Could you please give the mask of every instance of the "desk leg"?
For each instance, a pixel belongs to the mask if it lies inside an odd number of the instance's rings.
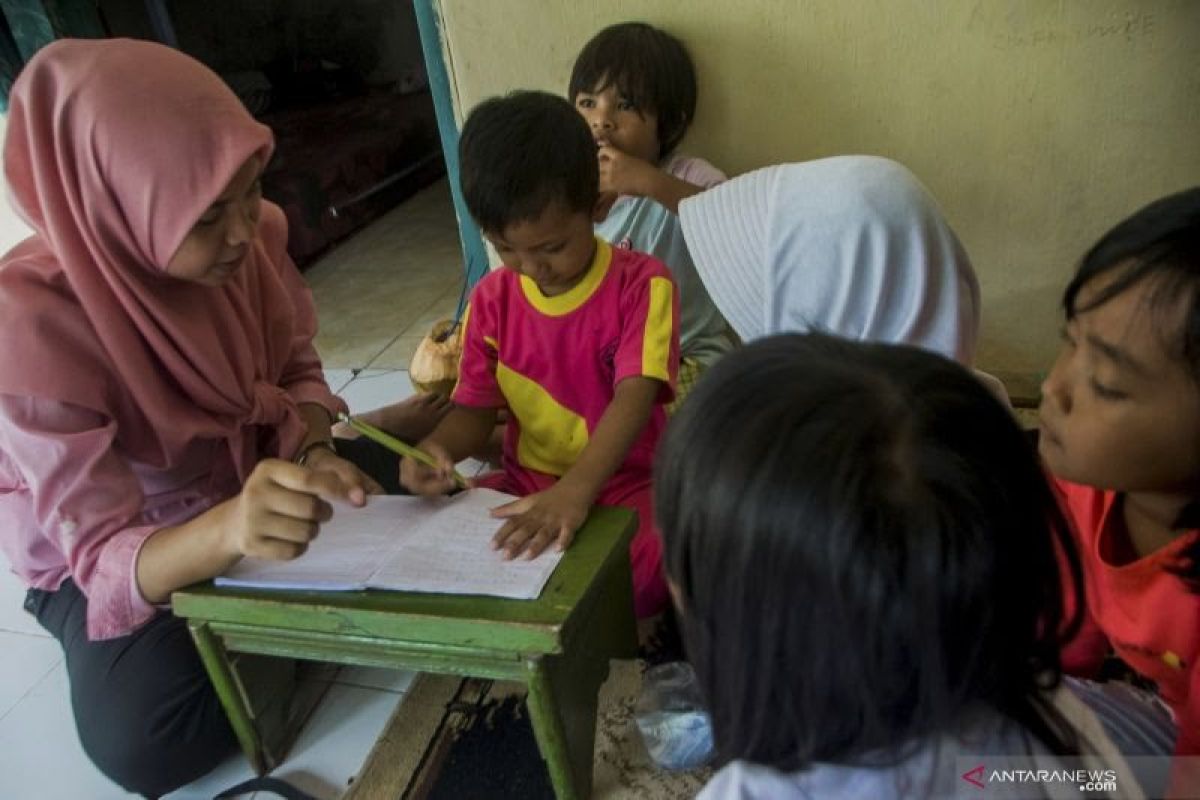
[[[200,656],[246,757],[257,774],[262,775],[275,765],[267,763],[259,733],[251,715],[246,698],[233,672],[226,649],[206,623],[189,621],[189,628]]]
[[[627,559],[614,569],[586,619],[581,620],[575,639],[563,655],[546,657],[531,663],[527,704],[536,737],[558,800],[584,800],[591,795],[598,693],[609,672],[609,659],[636,656],[636,637],[630,571]]]
[[[546,658],[535,663],[529,683],[527,703],[539,748],[546,763],[556,795],[559,800],[583,800],[590,796],[598,689],[604,678],[593,665],[576,663],[572,665],[562,658]]]

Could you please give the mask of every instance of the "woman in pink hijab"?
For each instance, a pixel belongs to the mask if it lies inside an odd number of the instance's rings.
[[[214,73],[180,52],[144,41],[57,41],[32,58],[13,86],[3,162],[13,205],[36,233],[0,260],[0,545],[16,573],[31,587],[25,606],[63,644],[77,726],[84,748],[103,772],[130,791],[159,796],[206,773],[235,748],[235,739],[182,623],[163,608],[174,589],[220,574],[244,555],[288,560],[301,554],[337,501],[361,505],[380,485],[333,449],[330,416],[345,406],[327,388],[312,341],[316,326],[311,296],[285,251],[286,226],[282,211],[261,199],[258,178],[272,151],[272,138]]]

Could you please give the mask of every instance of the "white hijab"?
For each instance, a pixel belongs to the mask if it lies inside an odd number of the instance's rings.
[[[679,212],[683,233],[697,269],[715,304],[744,342],[780,332],[819,331],[848,338],[919,345],[969,365],[973,359],[979,324],[979,288],[970,260],[928,191],[904,165],[880,157],[846,156],[764,168],[737,177],[682,202]]]

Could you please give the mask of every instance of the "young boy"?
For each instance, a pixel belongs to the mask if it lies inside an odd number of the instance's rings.
[[[725,180],[725,175],[703,159],[680,156],[674,153],[695,115],[697,84],[693,64],[682,42],[667,33],[644,23],[630,22],[607,27],[590,40],[577,57],[569,83],[569,97],[588,124],[598,148],[601,192],[618,196],[607,217],[595,226],[596,233],[617,247],[649,253],[664,262],[672,272],[681,294],[681,364],[676,406],[681,402],[700,373],[733,347],[736,340],[698,276],[684,240],[677,215],[679,201]]]
[[[463,192],[468,208],[506,267],[484,277],[473,291],[467,313],[459,381],[452,395],[455,407],[420,445],[440,462],[436,470],[406,458],[401,465],[401,483],[419,495],[451,491],[451,465],[483,447],[495,425],[498,408],[510,411],[503,449],[503,471],[479,483],[523,497],[493,511],[506,520],[493,541],[508,557],[535,557],[552,544],[566,549],[593,503],[626,506],[639,512],[639,529],[630,547],[637,616],[650,616],[666,607],[667,594],[661,572],[661,546],[650,508],[652,459],[666,420],[663,404],[671,401],[678,368],[678,295],[668,270],[651,256],[613,248],[593,235],[592,221],[603,218],[610,200],[601,199],[594,140],[581,118],[567,101],[542,92],[519,92],[484,102],[468,118],[459,141]]]

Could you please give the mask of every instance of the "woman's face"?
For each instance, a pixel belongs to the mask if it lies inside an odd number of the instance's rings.
[[[167,264],[166,273],[182,280],[209,286],[222,286],[242,267],[253,244],[260,214],[261,196],[261,158],[256,155],[248,159],[226,185],[217,199],[197,220]]]

